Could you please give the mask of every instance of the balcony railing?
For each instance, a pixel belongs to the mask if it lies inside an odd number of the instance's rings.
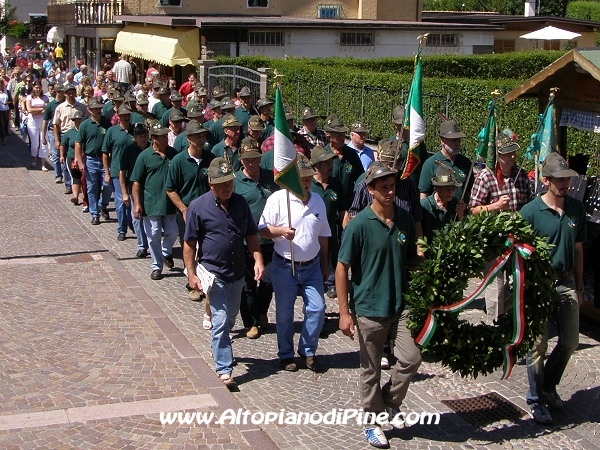
[[[48,23],[54,26],[67,25],[90,26],[107,25],[111,25],[115,23],[113,19],[115,15],[121,15],[123,11],[123,0],[94,0],[86,1],[64,0],[49,0],[47,7]]]

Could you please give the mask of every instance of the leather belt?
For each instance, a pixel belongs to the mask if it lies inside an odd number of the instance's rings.
[[[318,259],[319,259],[319,254],[316,255],[318,256],[316,256],[310,260],[306,261],[296,261],[294,262],[295,266],[305,266],[310,264],[314,262]],[[281,260],[287,263],[291,264],[291,260],[282,256],[275,252],[274,255]]]

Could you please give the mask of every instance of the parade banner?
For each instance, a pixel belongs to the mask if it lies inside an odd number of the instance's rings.
[[[285,115],[285,111],[279,85],[276,89],[274,120],[275,124],[274,137],[274,179],[277,184],[288,191],[292,192],[299,198],[303,200],[305,199],[304,193],[301,184],[299,170],[296,163],[297,154]]]
[[[534,159],[534,155],[538,155],[538,163],[542,163],[551,152],[558,152],[558,147],[556,141],[557,132],[556,125],[556,115],[554,105],[554,92],[550,96],[545,112],[540,116],[540,120],[538,128],[535,133],[531,135],[531,142],[526,150],[525,155],[528,159]]]
[[[497,133],[495,100],[490,100],[487,107],[488,109],[488,117],[485,125],[481,130],[478,136],[479,145],[475,150],[476,155],[482,160],[485,161],[486,167],[494,173],[495,172],[496,158],[496,135]]]
[[[507,248],[494,262],[475,291],[470,295],[451,305],[439,306],[430,308],[424,325],[414,341],[419,345],[425,348],[437,329],[437,319],[435,312],[440,311],[458,313],[476,299],[480,297],[487,287],[495,278],[509,260],[513,258],[512,272],[513,278],[513,335],[509,344],[503,349],[504,363],[502,380],[509,377],[515,362],[513,349],[520,344],[523,338],[525,325],[524,306],[525,273],[523,267],[523,259],[529,259],[534,250],[532,246],[526,243],[516,242],[513,236],[509,235],[505,244]]]
[[[404,127],[409,130],[409,145],[408,152],[401,179],[406,179],[416,169],[420,162],[420,158],[416,150],[425,138],[425,123],[423,117],[422,83],[421,58],[421,50],[420,47],[415,59],[415,69],[409,93],[406,108],[409,114],[405,114]]]

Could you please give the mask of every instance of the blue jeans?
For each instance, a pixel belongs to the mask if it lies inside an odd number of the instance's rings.
[[[63,167],[60,163],[60,155],[59,150],[55,146],[54,137],[54,133],[48,130],[46,134],[47,143],[49,147],[52,161],[55,173],[55,178],[63,178]]]
[[[178,231],[175,216],[175,214],[161,216],[147,216],[143,217],[143,222],[146,235],[148,240],[149,248],[152,260],[152,270],[163,270],[163,257],[171,255],[173,246],[178,236]],[[164,238],[162,235],[164,229]]]
[[[110,201],[111,193],[111,187],[104,182],[104,170],[101,157],[88,157],[85,158],[85,178],[88,198],[89,212],[92,217],[98,217],[101,209],[107,208]]]
[[[550,336],[550,320],[545,325],[544,332],[535,342],[526,359],[529,388],[526,398],[528,404],[545,403],[543,392],[554,392],[572,355],[579,345],[579,307],[576,294],[573,276],[562,281],[555,287],[560,299],[553,320],[555,322],[558,334],[558,342],[544,365],[544,360]]]
[[[132,224],[137,240],[137,250],[144,250],[148,249],[148,243],[146,235],[143,224],[143,219],[136,219],[132,214]],[[130,211],[135,209],[134,198],[129,191],[130,205]]]
[[[115,210],[117,216],[118,224],[117,233],[126,233],[128,228],[128,219],[130,216],[130,210],[123,202],[123,198],[120,184],[118,176],[111,179],[114,196]]]
[[[214,283],[208,294],[210,299],[210,306],[212,317],[212,338],[211,345],[216,373],[220,375],[225,374],[231,374],[233,366],[233,354],[230,336],[230,332],[235,324],[236,318],[239,311],[242,291],[244,284],[244,278],[228,283],[216,278]]]
[[[317,257],[313,262],[302,265],[295,263],[295,276],[292,275],[291,263],[286,261],[275,252],[271,264],[271,274],[272,280],[278,280],[273,285],[276,304],[276,328],[278,343],[278,357],[282,359],[293,358],[294,354],[293,340],[294,336],[294,307],[297,295],[301,295],[304,303],[304,319],[298,346],[298,353],[305,356],[314,356],[318,346],[318,339],[325,319],[325,306],[323,282],[320,266],[320,261]]]

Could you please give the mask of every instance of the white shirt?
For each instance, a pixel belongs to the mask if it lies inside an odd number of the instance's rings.
[[[327,219],[325,205],[319,194],[311,193],[308,203],[304,205],[300,199],[290,193],[290,209],[292,221],[292,228],[296,229],[293,245],[295,262],[306,262],[316,257],[320,250],[319,237],[328,237],[332,235]],[[288,215],[286,193],[286,189],[282,189],[269,196],[258,224],[259,230],[269,226],[288,227]],[[273,239],[275,252],[287,259],[291,259],[290,242],[282,236]]]
[[[157,103],[160,102],[160,98],[154,98],[154,96],[153,95],[149,95],[148,100],[148,111],[150,112],[152,111],[152,107]],[[159,117],[156,119],[160,120],[161,118]]]

